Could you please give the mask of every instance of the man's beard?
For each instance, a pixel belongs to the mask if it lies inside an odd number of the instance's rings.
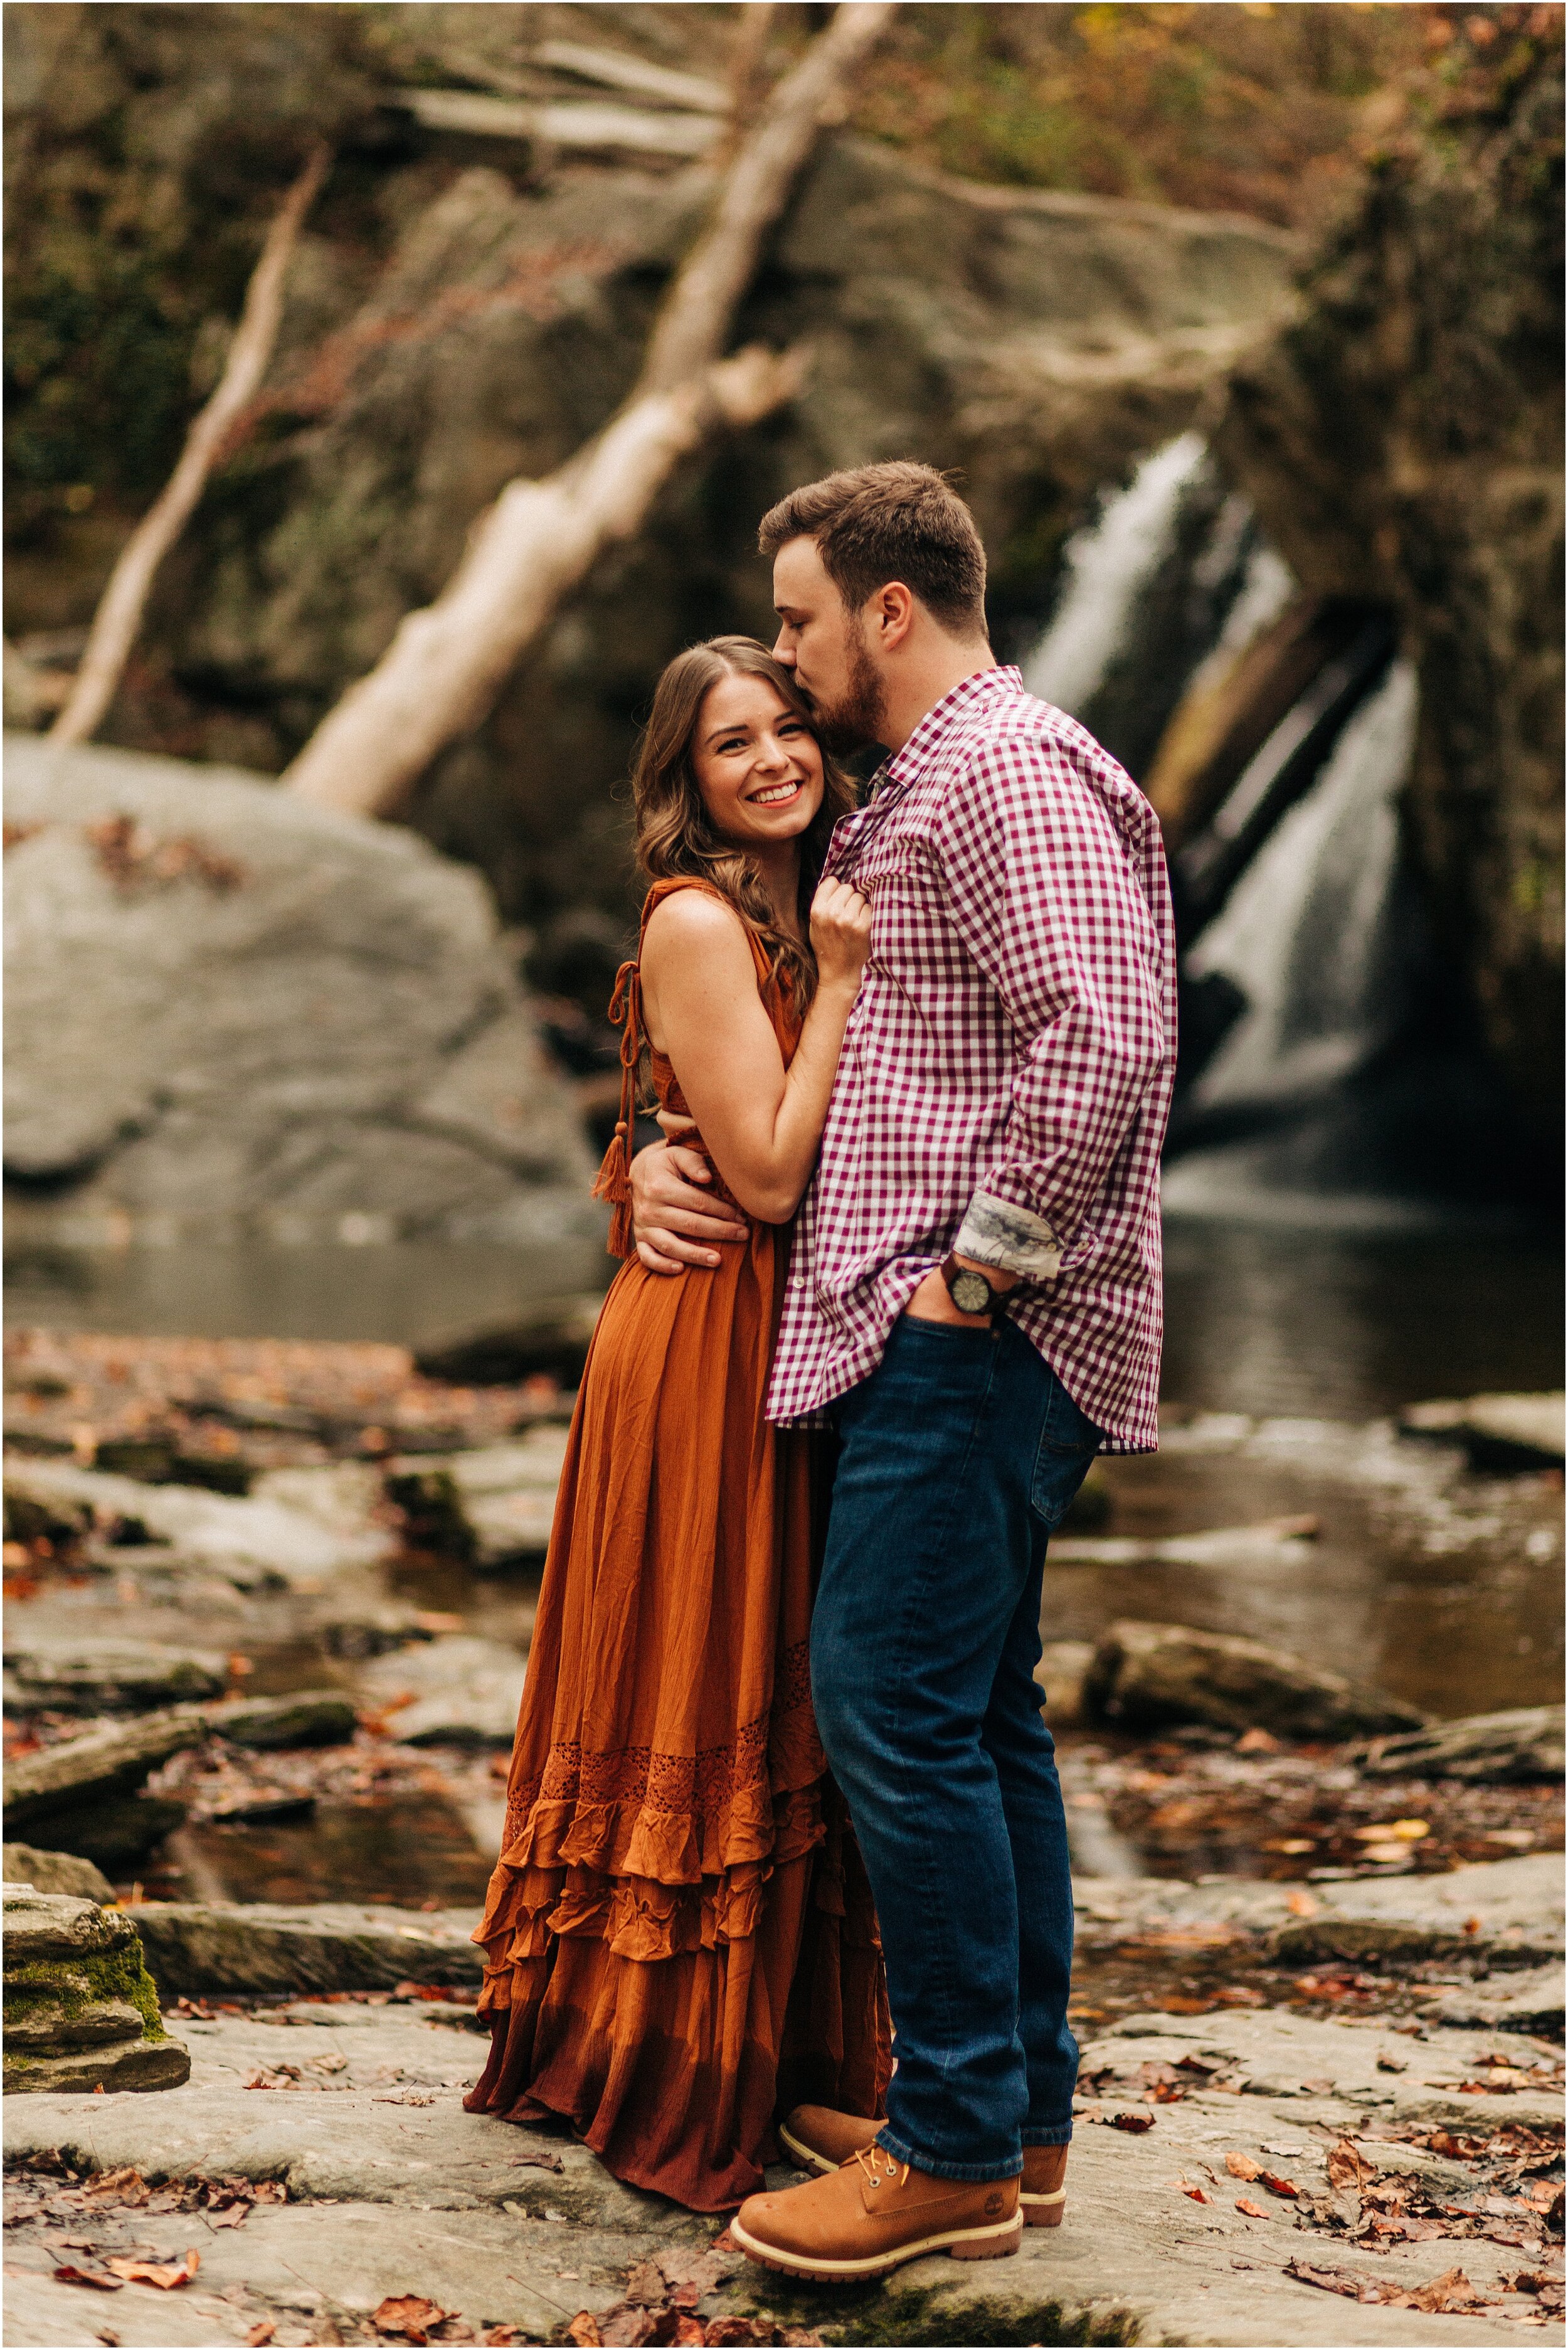
[[[852,621],[847,634],[848,678],[844,696],[836,703],[830,705],[813,700],[822,747],[832,755],[847,754],[885,742],[886,689],[867,649],[863,631],[857,621]]]

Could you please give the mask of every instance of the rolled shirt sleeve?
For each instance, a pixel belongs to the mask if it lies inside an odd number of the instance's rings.
[[[1013,1034],[1015,1055],[1002,1153],[972,1194],[955,1243],[959,1253],[1033,1281],[1052,1281],[1070,1262],[1085,1213],[1100,1191],[1166,1055],[1163,948],[1132,858],[1100,794],[1078,773],[1072,741],[977,745],[962,783],[948,801],[938,841],[951,920],[963,944],[996,991]]]

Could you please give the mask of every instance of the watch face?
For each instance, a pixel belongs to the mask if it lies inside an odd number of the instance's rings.
[[[989,1284],[981,1275],[969,1271],[961,1271],[956,1274],[951,1284],[950,1294],[956,1306],[963,1313],[976,1315],[989,1313],[992,1300],[992,1294]]]

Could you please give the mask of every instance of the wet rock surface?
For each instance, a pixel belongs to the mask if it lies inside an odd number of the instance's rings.
[[[548,1544],[566,1437],[565,1428],[540,1427],[517,1444],[455,1453],[436,1462],[396,1459],[387,1466],[388,1498],[402,1511],[410,1540],[469,1560],[479,1571],[491,1571],[523,1559],[541,1559]]]
[[[1562,1467],[1564,1457],[1564,1397],[1561,1394],[1485,1394],[1464,1400],[1441,1400],[1408,1406],[1399,1416],[1400,1429],[1409,1435],[1463,1443],[1473,1469],[1501,1471]]]
[[[521,2341],[558,2341],[585,2311],[616,2339],[615,2318],[670,2305],[673,2278],[693,2276],[688,2308],[707,2340],[774,2338],[768,2326],[805,2327],[827,2343],[1051,2341],[1429,2345],[1432,2321],[1417,2308],[1368,2304],[1290,2274],[1293,2263],[1412,2295],[1461,2265],[1470,2304],[1443,2317],[1442,2339],[1467,2345],[1516,2338],[1520,2318],[1546,2319],[1552,2294],[1504,2291],[1505,2278],[1551,2273],[1555,2051],[1481,2033],[1429,2033],[1274,2017],[1140,2015],[1086,2045],[1064,2227],[1027,2232],[1018,2259],[972,2266],[931,2259],[869,2289],[792,2288],[712,2243],[721,2226],[619,2184],[564,2132],[518,2129],[459,2109],[482,2054],[461,2010],[297,2003],[269,2014],[186,2018],[193,2067],[189,2086],[159,2100],[29,2098],[6,2115],[12,2183],[8,2333],[16,2342],[69,2340],[88,2295],[53,2278],[62,2232],[86,2269],[129,2251],[175,2262],[198,2244],[200,2270],[176,2296],[129,2282],[106,2309],[121,2340],[240,2342],[264,2323],[281,2345],[312,2341],[329,2322],[345,2341],[373,2339],[373,2313],[390,2296],[420,2295],[475,2330],[511,2325]],[[140,2333],[167,2309],[171,2329],[199,2316],[208,2332]],[[756,2334],[706,2329],[759,2318]]]
[[[131,1536],[130,1548],[149,1541],[169,1545],[177,1559],[254,1582],[268,1575],[283,1585],[304,1583],[386,1557],[392,1545],[385,1531],[374,1528],[363,1510],[354,1526],[325,1521],[313,1492],[284,1498],[261,1491],[241,1499],[171,1485],[161,1485],[55,1461],[7,1456],[5,1477],[8,1508],[42,1514],[57,1524],[107,1528]]]

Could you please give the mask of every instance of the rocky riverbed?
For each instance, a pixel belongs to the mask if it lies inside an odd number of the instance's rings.
[[[10,2101],[7,2339],[36,2344],[315,2343],[386,2340],[648,2342],[1421,2344],[1483,2344],[1523,2324],[1551,2332],[1562,2307],[1561,2064],[1557,2049],[1530,2033],[1261,2012],[1132,2013],[1085,2046],[1066,2226],[1027,2234],[1018,2260],[971,2268],[931,2259],[863,2291],[787,2289],[735,2257],[716,2225],[618,2184],[567,2134],[516,2129],[459,2109],[480,2057],[467,2009],[407,1990],[268,2003],[183,2000],[169,2024],[190,2049],[190,2083],[161,2095],[33,2096]],[[1462,1902],[1434,1910],[1438,1883],[1403,1901],[1407,1949],[1464,1935],[1463,1906],[1493,1957],[1554,1939],[1550,1865],[1468,1870]],[[1160,1888],[1166,1929],[1274,1936],[1297,1931],[1282,1894],[1273,1929],[1196,1888]],[[1085,1906],[1087,1939],[1129,1929],[1151,1897],[1127,1889],[1115,1918]]]
[[[1560,1410],[1476,1409],[1357,1424],[1172,1412],[1156,1460],[1104,1463],[1053,1552],[1041,1675],[1061,1749],[1077,1875],[1079,1952],[1072,2016],[1085,2050],[1069,2223],[992,2268],[929,2262],[860,2296],[776,2293],[698,2221],[611,2181],[575,2142],[462,2116],[458,2100],[479,2069],[472,1929],[500,1829],[504,1777],[576,1368],[593,1309],[585,1304],[418,1364],[401,1348],[16,1336],[9,1364],[6,1877],[97,1901],[140,1931],[178,2088],[14,2096],[8,2339],[20,2343],[433,2340],[1373,2343],[1483,2342],[1559,2312],[1562,1715],[1549,1703],[1561,1553]],[[1453,1629],[1488,1623],[1455,1682]]]

